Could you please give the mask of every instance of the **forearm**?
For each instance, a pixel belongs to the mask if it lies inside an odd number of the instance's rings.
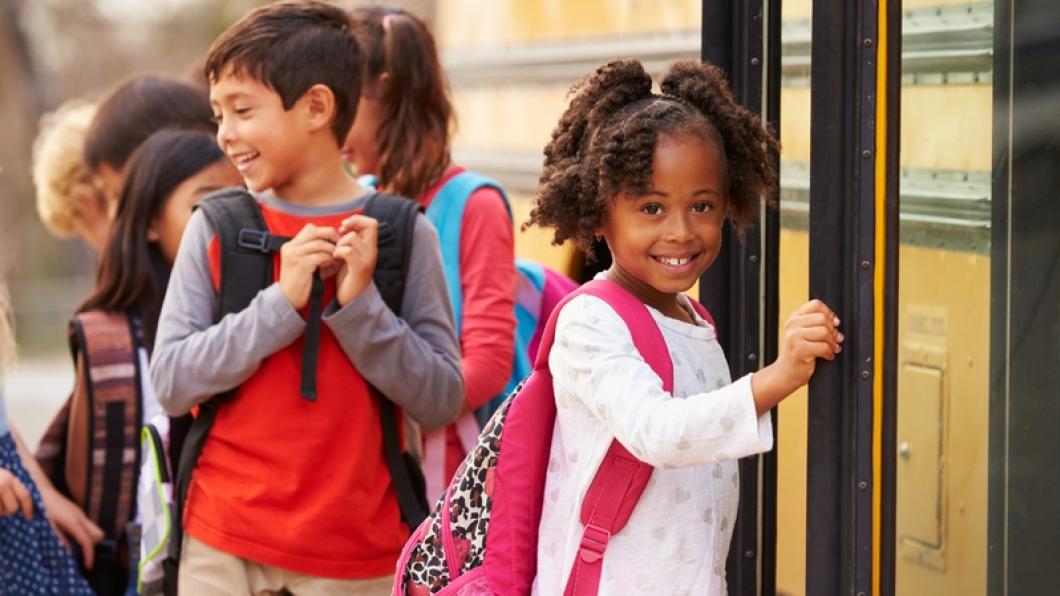
[[[373,283],[342,308],[333,301],[324,318],[350,360],[367,381],[424,427],[433,428],[449,423],[458,413],[463,396],[464,386],[460,368],[459,351],[439,253],[437,235],[423,216],[418,216],[416,224],[400,317],[387,307]]]
[[[14,427],[9,429],[15,442],[20,460],[38,488],[42,493],[55,490],[54,486],[50,480],[39,465],[36,459],[27,447],[20,435]]]
[[[168,415],[181,415],[213,396],[237,387],[253,374],[265,358],[287,346],[303,333],[305,323],[285,298],[277,285],[273,284],[258,294],[248,307],[238,313],[231,313],[216,324],[197,330],[178,322],[179,316],[164,308],[159,329],[166,327],[167,332],[159,337],[151,364],[151,380],[160,404]]]

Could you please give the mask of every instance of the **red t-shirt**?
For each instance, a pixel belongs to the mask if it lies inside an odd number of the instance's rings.
[[[394,573],[394,564],[410,532],[403,523],[384,459],[377,398],[345,354],[328,326],[321,325],[317,379],[318,399],[312,403],[299,394],[303,344],[302,338],[264,360],[258,370],[237,391],[233,400],[221,407],[192,477],[185,516],[185,530],[200,541],[241,558],[310,575],[346,579],[374,578]],[[352,213],[307,217],[282,212],[263,204],[262,211],[269,230],[276,234],[294,236],[306,223],[335,227]],[[219,283],[219,251],[216,237],[208,249],[215,286]],[[334,277],[326,282],[324,305],[335,295]],[[277,253],[274,264],[275,278],[279,279],[280,259]]]

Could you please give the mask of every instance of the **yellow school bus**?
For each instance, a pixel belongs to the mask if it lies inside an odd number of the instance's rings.
[[[738,98],[780,131],[780,202],[741,243],[734,240],[696,290],[715,315],[734,375],[749,373],[776,356],[778,329],[788,314],[809,297],[822,297],[842,314],[848,345],[839,361],[821,366],[810,387],[785,401],[775,414],[778,439],[773,453],[741,462],[741,512],[730,555],[728,581],[731,594],[1049,594],[1060,585],[1060,431],[1060,261],[1060,50],[1060,10],[1048,2],[937,0],[787,0],[585,0],[562,2],[534,0],[437,0],[433,20],[458,111],[455,161],[501,180],[511,193],[517,224],[526,219],[540,172],[542,151],[577,79],[611,58],[638,57],[656,74],[674,59],[706,58],[726,69]],[[548,233],[531,229],[517,236],[517,252],[582,277],[587,272],[571,248],[550,246]]]

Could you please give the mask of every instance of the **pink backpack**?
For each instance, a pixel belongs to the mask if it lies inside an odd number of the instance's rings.
[[[568,294],[554,309],[543,332],[533,371],[491,418],[428,519],[416,529],[399,558],[393,595],[416,596],[434,594],[448,596],[529,595],[537,570],[537,539],[556,411],[548,359],[560,310],[574,297],[585,293],[606,301],[627,323],[637,349],[661,379],[667,393],[673,390],[673,368],[665,341],[651,314],[639,300],[616,283],[597,279]],[[581,520],[586,527],[566,587],[565,596],[594,596],[598,591],[603,559],[610,538],[625,526],[654,469],[631,454],[617,440],[612,443],[583,501]],[[693,300],[699,315],[713,324],[708,312]]]

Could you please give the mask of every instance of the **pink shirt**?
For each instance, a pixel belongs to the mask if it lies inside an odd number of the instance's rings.
[[[462,371],[465,379],[465,400],[473,410],[478,408],[500,393],[505,387],[512,371],[515,329],[514,300],[516,277],[514,262],[514,231],[512,221],[502,196],[494,188],[482,188],[473,193],[468,201],[461,226],[460,253],[461,288],[463,299],[463,316],[460,338]],[[450,477],[464,456],[454,429],[449,427],[445,477]],[[446,182],[465,168],[453,166],[417,199],[420,204],[428,206]]]

